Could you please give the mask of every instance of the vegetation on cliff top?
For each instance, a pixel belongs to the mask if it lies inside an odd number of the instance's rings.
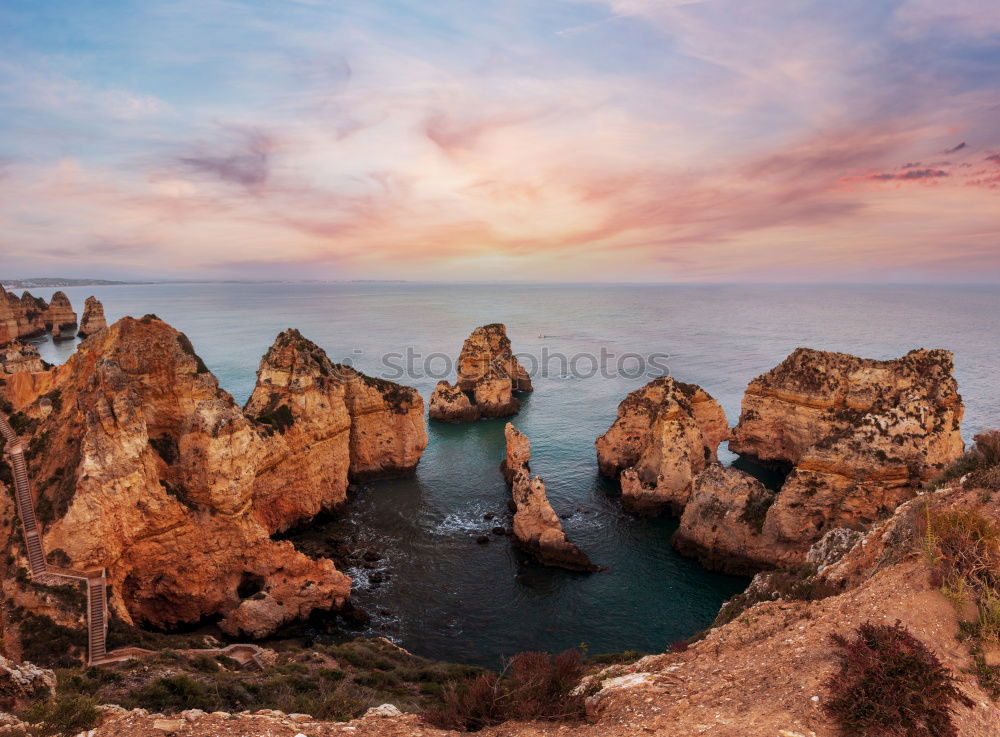
[[[866,621],[850,638],[837,633],[831,636],[840,668],[825,684],[831,696],[824,709],[841,727],[846,734],[861,737],[899,737],[906,735],[929,737],[958,737],[958,732],[952,721],[952,712],[956,705],[972,707],[975,703],[959,691],[955,680],[934,654],[898,622],[894,625],[877,625]]]

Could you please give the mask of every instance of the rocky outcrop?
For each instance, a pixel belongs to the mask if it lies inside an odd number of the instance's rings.
[[[530,474],[530,441],[527,436],[516,429],[513,424],[508,422],[505,427],[505,456],[500,465],[501,470],[508,485],[512,485],[515,475],[520,471]]]
[[[61,291],[54,293],[50,304],[26,292],[19,298],[0,287],[0,347],[16,340],[40,337],[50,332],[58,339],[73,337],[76,329],[77,317],[67,296]]]
[[[85,338],[96,333],[101,330],[105,329],[107,326],[103,304],[96,297],[90,296],[86,299],[84,312],[80,322],[78,337]]]
[[[548,500],[542,479],[529,475],[530,442],[526,435],[517,430],[510,422],[505,425],[506,453],[500,468],[512,489],[512,501],[515,512],[513,522],[513,536],[516,544],[542,564],[580,571],[594,571],[598,569],[579,548],[568,540],[562,528],[561,522]]]
[[[46,313],[48,306],[44,300],[34,297],[25,291],[20,299],[13,294],[7,292],[0,286],[0,345],[23,338],[29,338],[40,337],[46,333]]]
[[[719,404],[698,386],[677,381],[668,376],[655,379],[640,389],[632,392],[619,404],[617,418],[608,431],[597,439],[596,447],[599,469],[602,474],[620,480],[623,504],[632,511],[641,514],[654,515],[668,511],[678,516],[686,505],[695,477],[716,458],[718,445],[729,436],[724,412]]]
[[[513,521],[513,537],[519,547],[544,565],[579,571],[594,571],[598,569],[581,550],[567,539],[558,516],[547,499],[544,483],[541,478],[531,476],[523,470],[519,470],[514,477],[512,485],[512,497],[516,509]]]
[[[742,574],[765,568],[795,568],[804,564],[812,546],[833,530],[864,530],[887,517],[964,449],[959,429],[963,408],[952,373],[952,356],[946,351],[913,351],[898,360],[878,361],[800,348],[773,370],[750,382],[729,448],[764,463],[791,470],[778,492],[772,492],[748,475],[735,469],[709,468],[696,481],[695,490],[674,537],[674,547],[710,567]]]
[[[792,469],[762,521],[759,543],[771,552],[763,564],[790,565],[801,563],[810,546],[833,528],[864,529],[889,515],[898,505],[915,495],[921,484],[934,476],[964,450],[959,428],[964,409],[952,373],[952,355],[944,350],[916,350],[897,360],[879,361],[799,348],[779,366],[751,382],[744,399],[740,421],[733,433],[730,449],[767,463],[779,464]]]
[[[73,310],[67,295],[61,291],[57,291],[53,295],[45,314],[46,329],[51,332],[55,339],[70,339],[75,337],[77,328],[77,315]]]
[[[962,451],[959,426],[964,410],[953,374],[953,354],[943,350],[915,350],[898,359],[884,361],[865,359],[845,354],[798,348],[777,367],[753,380],[746,389],[739,423],[734,429],[729,449],[762,461],[798,466],[806,454],[814,455],[816,446],[866,441],[890,456],[914,460],[924,475],[935,473]]]
[[[186,337],[153,316],[126,318],[86,339],[66,364],[43,374],[15,374],[2,389],[28,439],[28,459],[47,551],[60,551],[61,564],[83,569],[107,567],[113,611],[126,622],[166,628],[218,616],[225,631],[261,636],[314,610],[341,606],[349,596],[351,581],[328,560],[307,558],[289,543],[270,540],[274,532],[343,500],[352,468],[363,474],[413,468],[425,443],[421,400],[414,390],[367,381],[356,372],[337,377],[323,352],[293,331],[282,335],[262,362],[258,383],[246,413],[221,389]],[[31,395],[31,389],[44,389],[45,396]]]
[[[456,384],[452,384],[445,380],[440,380],[436,386],[430,398],[429,413],[430,419],[448,422],[465,422],[474,421],[480,418],[480,410],[478,406],[472,403],[468,395],[459,388]]]
[[[672,539],[673,546],[682,554],[698,559],[706,568],[738,574],[750,574],[775,564],[769,541],[760,534],[767,511],[774,501],[776,493],[745,472],[713,463],[696,477],[692,492],[681,517],[680,524]]]
[[[285,330],[261,360],[257,384],[245,409],[271,437],[272,455],[266,463],[266,481],[258,496],[257,511],[267,528],[275,531],[345,501],[348,481],[413,473],[427,444],[422,398],[416,390],[386,381],[370,378],[347,366],[331,362],[323,350],[294,330]],[[302,494],[301,488],[322,489],[322,494]]]
[[[515,392],[532,392],[530,377],[514,355],[503,324],[496,323],[476,328],[464,343],[458,360],[456,385],[444,381],[439,382],[431,398],[431,418],[451,422],[469,421],[485,417],[504,417],[516,414],[520,407],[520,401],[514,396]]]
[[[56,693],[56,679],[53,671],[41,668],[29,662],[15,663],[0,655],[0,709],[6,710],[17,709],[45,700]]]
[[[40,357],[37,348],[31,345],[18,342],[13,342],[0,348],[0,375],[20,373],[33,373],[45,371],[48,367]]]

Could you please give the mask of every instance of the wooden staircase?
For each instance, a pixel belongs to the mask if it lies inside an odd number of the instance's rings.
[[[4,415],[0,412],[0,433],[6,441],[4,452],[13,474],[15,497],[29,563],[29,574],[34,581],[44,585],[56,585],[68,580],[87,583],[88,666],[117,662],[155,653],[141,648],[128,647],[108,652],[106,644],[108,625],[108,606],[106,569],[83,571],[62,568],[48,564],[42,542],[42,531],[37,520],[22,443]],[[254,644],[234,644],[224,648],[198,650],[191,653],[211,655],[230,655],[248,667],[258,670],[265,670],[264,649]]]

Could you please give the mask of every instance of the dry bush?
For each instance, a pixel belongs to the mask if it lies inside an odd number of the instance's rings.
[[[474,731],[510,720],[532,720],[565,721],[582,719],[584,712],[583,696],[571,694],[583,676],[584,670],[579,651],[570,650],[553,657],[543,653],[521,653],[511,659],[501,674],[486,673],[461,682],[449,684],[443,694],[444,706],[425,712],[424,718],[438,728]]]
[[[839,670],[825,684],[831,696],[824,708],[848,735],[863,737],[959,737],[951,716],[956,704],[971,708],[975,703],[958,690],[955,680],[934,654],[898,622],[894,625],[876,625],[866,621],[850,639],[838,633],[830,636],[838,649]]]

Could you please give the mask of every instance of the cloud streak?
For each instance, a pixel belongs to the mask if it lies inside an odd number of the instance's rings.
[[[0,89],[0,248],[6,269],[30,273],[100,269],[114,275],[362,278],[621,280],[840,279],[906,272],[933,278],[1000,278],[998,55],[976,51],[990,34],[973,33],[967,15],[950,13],[942,24],[937,5],[901,2],[894,12],[877,13],[864,2],[816,3],[794,12],[777,0],[682,2],[619,0],[481,8],[447,3],[433,12],[401,0],[333,10],[322,2],[283,8],[199,6],[186,27],[178,14],[194,8],[150,3],[142,13],[104,18],[98,35],[86,10],[72,10],[66,23],[107,46],[97,58],[67,47],[56,56],[39,41],[5,51],[24,62]],[[961,7],[973,14],[993,12],[971,1]]]

